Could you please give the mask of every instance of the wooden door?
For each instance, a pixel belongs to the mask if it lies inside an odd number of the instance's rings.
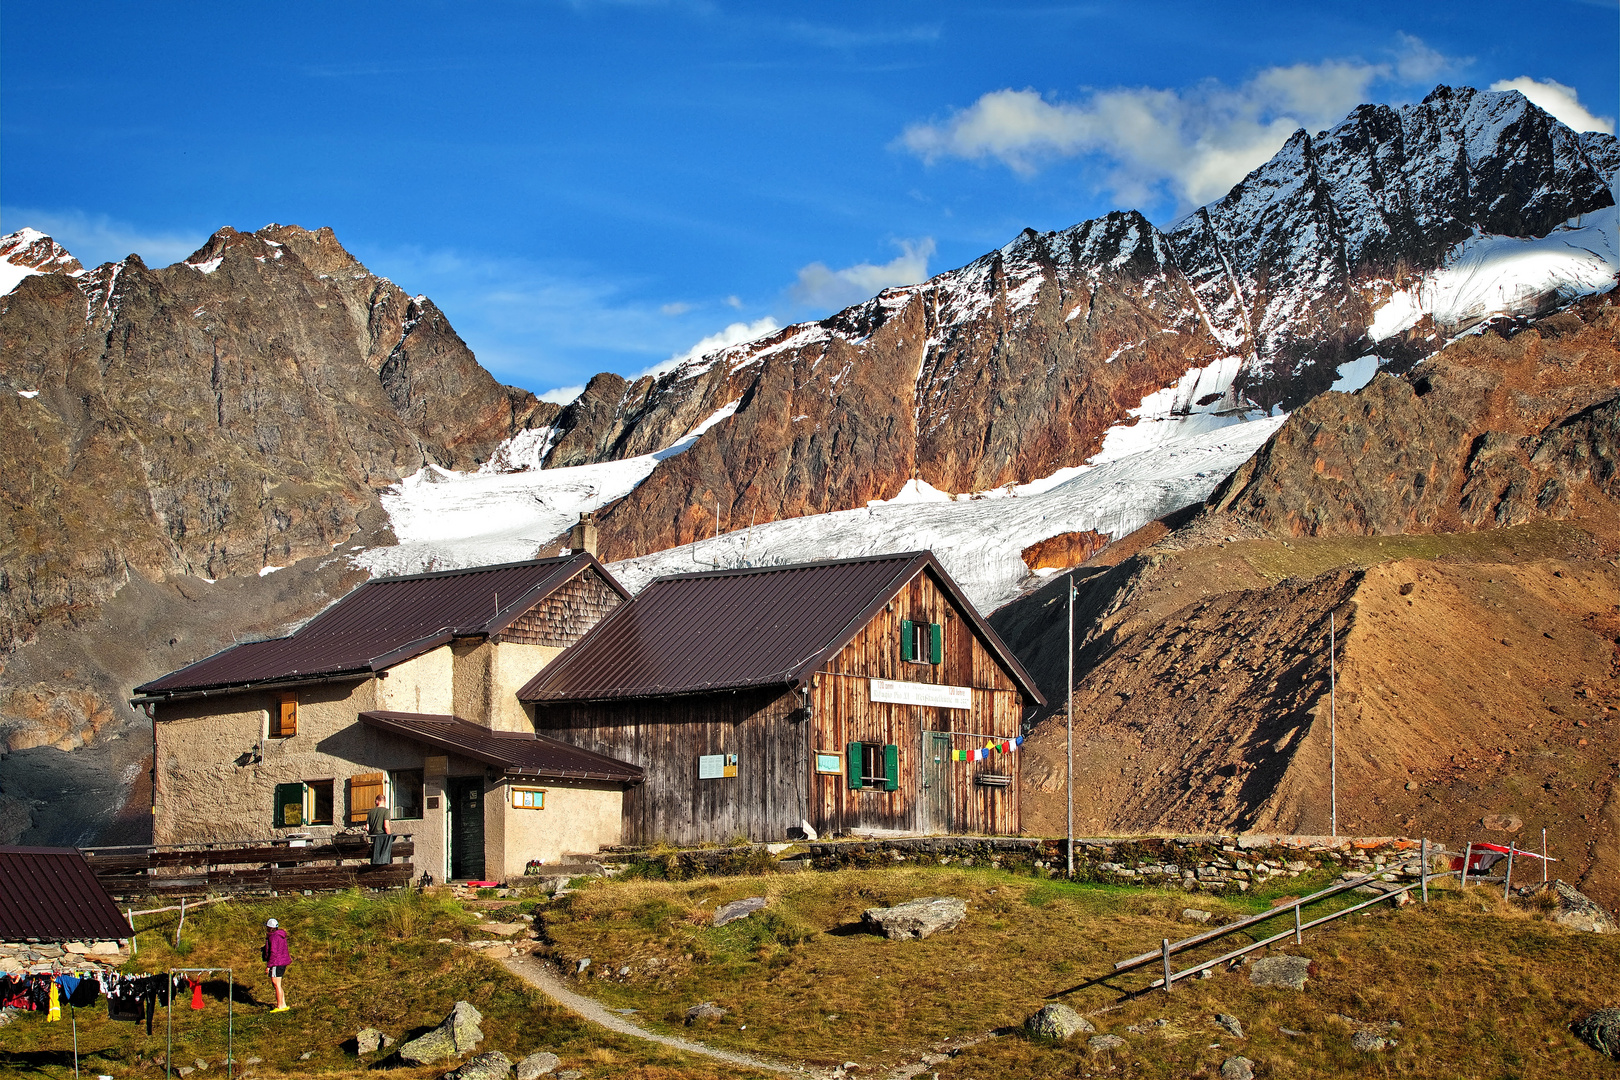
[[[952,741],[949,733],[924,730],[922,734],[922,790],[920,796],[922,811],[920,824],[926,833],[950,833],[954,827],[951,800],[953,774],[951,758]]]
[[[450,777],[446,783],[446,796],[449,806],[450,876],[452,880],[480,880],[484,878],[484,833],[483,782],[481,777],[462,778]]]

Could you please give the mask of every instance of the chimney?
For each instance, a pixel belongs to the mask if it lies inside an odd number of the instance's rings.
[[[581,514],[578,522],[571,528],[568,539],[569,547],[574,554],[585,552],[595,556],[597,552],[597,530],[594,513],[586,512]]]

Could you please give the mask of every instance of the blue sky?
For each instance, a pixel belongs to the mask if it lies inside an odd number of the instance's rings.
[[[1327,127],[1360,101],[1415,102],[1439,81],[1485,87],[1514,79],[1582,124],[1613,130],[1620,14],[1611,3],[1033,4],[632,2],[315,4],[116,3],[9,0],[0,10],[0,228],[49,231],[89,265],[135,252],[157,266],[185,257],[223,224],[250,231],[271,222],[330,227],[369,268],[434,299],[498,378],[539,392],[580,384],[597,370],[634,374],[698,345],[824,314],[876,291],[963,264],[1029,227],[1057,229],[1118,207],[1137,207],[1161,225],[1218,193],[1273,152],[1295,126]]]

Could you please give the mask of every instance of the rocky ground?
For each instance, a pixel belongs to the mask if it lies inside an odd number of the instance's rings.
[[[1158,523],[1076,571],[1079,636],[1075,692],[1077,829],[1083,832],[1254,830],[1324,832],[1329,828],[1329,711],[1336,713],[1339,827],[1346,831],[1519,842],[1538,849],[1543,827],[1562,875],[1611,905],[1620,898],[1620,528],[1614,411],[1620,324],[1612,304],[1593,302],[1560,314],[1538,329],[1511,325],[1456,346],[1401,378],[1381,377],[1357,395],[1327,395],[1305,406],[1188,522]],[[1065,697],[1061,579],[997,613],[996,621],[1060,706]],[[1064,829],[1066,729],[1059,714],[1039,724],[1027,746],[1024,825],[1037,834]],[[1330,616],[1338,630],[1336,711],[1330,699],[1327,640]]]

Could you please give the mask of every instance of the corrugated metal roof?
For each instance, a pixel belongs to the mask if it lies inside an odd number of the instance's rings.
[[[365,724],[445,751],[503,768],[510,775],[563,779],[589,779],[638,784],[645,775],[642,768],[541,735],[513,732],[496,732],[452,715],[370,711],[358,714]]]
[[[852,638],[902,587],[920,573],[930,572],[1031,699],[1044,702],[1032,680],[930,552],[922,551],[787,566],[691,573],[655,579],[631,603],[620,607],[519,691],[521,700],[544,702],[578,701],[688,694],[799,683]]]
[[[160,695],[281,681],[363,674],[386,668],[459,636],[498,634],[547,595],[590,566],[628,599],[629,593],[589,554],[397,577],[376,578],[364,583],[288,637],[238,645],[136,688],[137,695]]]
[[[0,940],[89,941],[126,938],[132,936],[128,924],[79,851],[72,848],[0,847]]]

